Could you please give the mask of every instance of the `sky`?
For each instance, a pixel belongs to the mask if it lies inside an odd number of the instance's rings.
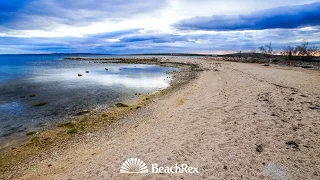
[[[128,0],[124,1],[114,0],[16,0],[0,0],[0,54],[29,54],[52,53],[89,53],[122,54],[161,53],[188,53],[217,54],[233,52],[258,50],[258,47],[271,42],[275,51],[281,51],[284,47],[289,45],[294,46],[307,39],[313,46],[320,46],[320,1],[316,0],[198,0]]]

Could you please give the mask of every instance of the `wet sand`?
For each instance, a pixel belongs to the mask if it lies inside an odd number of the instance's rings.
[[[49,152],[44,153],[4,173],[2,178],[23,179],[182,179],[320,179],[320,121],[320,71],[272,65],[268,67],[258,64],[248,64],[232,62],[221,62],[208,59],[176,57],[162,60],[174,62],[197,63],[203,71],[198,72],[197,78],[161,96],[153,97],[147,105],[127,114],[120,120],[111,126],[102,127],[82,136],[75,137],[70,143],[60,146]],[[199,167],[200,174],[119,174],[120,166],[126,159],[132,157],[140,158],[148,165],[155,163],[165,166],[173,165],[177,163],[185,163],[189,165]]]

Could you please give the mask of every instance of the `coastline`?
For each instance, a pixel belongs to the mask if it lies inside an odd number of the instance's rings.
[[[136,110],[123,114],[117,112],[109,117],[123,115],[123,118],[107,127],[100,123],[97,128],[74,139],[51,149],[51,153],[43,153],[8,171],[2,176],[6,179],[140,179],[150,179],[154,178],[165,179],[235,179],[247,178],[268,179],[278,177],[289,179],[315,179],[319,177],[320,161],[318,154],[320,147],[319,133],[320,129],[319,119],[320,97],[319,71],[299,68],[274,65],[252,64],[219,61],[207,59],[195,58],[176,57],[168,59],[164,58],[161,62],[171,62],[197,64],[192,71],[196,76],[186,78],[186,81],[146,100],[141,101],[146,103]],[[200,174],[191,175],[187,174],[119,174],[119,167],[124,160],[131,157],[142,158],[147,164],[156,163],[163,165],[171,165],[177,163],[185,163],[199,167]]]
[[[125,105],[124,107],[117,107],[117,105],[111,106],[106,110],[98,110],[87,112],[85,111],[80,115],[73,118],[64,120],[40,132],[28,132],[32,135],[26,135],[26,137],[20,140],[14,142],[4,150],[0,151],[0,171],[3,175],[15,168],[19,168],[18,164],[27,162],[46,153],[51,153],[62,146],[73,143],[92,131],[97,131],[102,128],[110,128],[119,121],[129,114],[131,114],[143,107],[148,105],[152,99],[157,98],[173,91],[177,88],[186,84],[197,76],[193,69],[197,67],[195,64],[163,62],[156,58],[145,58],[141,59],[137,58],[121,58],[116,61],[114,59],[106,58],[101,59],[99,58],[83,58],[79,59],[67,58],[64,60],[84,60],[91,61],[94,63],[111,63],[134,64],[147,64],[171,67],[175,67],[179,69],[179,72],[174,72],[174,77],[169,87],[158,91],[153,94],[147,94],[141,95],[132,99],[126,99],[118,103]],[[0,176],[0,178],[4,178],[5,176]]]

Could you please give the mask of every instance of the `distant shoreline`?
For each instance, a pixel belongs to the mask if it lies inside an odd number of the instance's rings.
[[[19,55],[28,55],[32,56],[37,55],[41,56],[42,55],[49,55],[66,56],[116,56],[120,57],[122,56],[126,57],[135,56],[204,56],[202,57],[209,56],[218,56],[214,54],[206,54],[188,53],[156,53],[138,54],[104,54],[86,53],[49,53],[47,54],[0,54],[0,56],[5,55],[14,55],[12,56]]]

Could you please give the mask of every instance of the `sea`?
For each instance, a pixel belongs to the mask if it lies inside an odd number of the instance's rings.
[[[157,65],[135,64],[95,63],[92,61],[64,60],[65,57],[69,57],[71,55],[56,55],[0,55],[0,144],[11,138],[19,138],[25,136],[27,132],[42,130],[66,119],[74,117],[79,112],[86,110],[103,110],[123,100],[133,98],[140,94],[154,93],[162,89],[169,87],[172,80],[172,76],[170,72],[177,71],[177,68],[171,67],[165,67]],[[91,55],[87,57],[101,57],[101,55]]]

